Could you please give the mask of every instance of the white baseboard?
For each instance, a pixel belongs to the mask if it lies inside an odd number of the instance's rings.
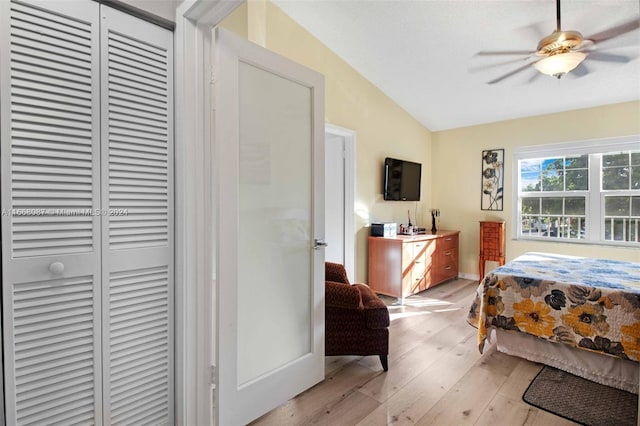
[[[459,278],[468,279],[474,281],[479,281],[479,274],[478,274],[459,272],[458,276]]]

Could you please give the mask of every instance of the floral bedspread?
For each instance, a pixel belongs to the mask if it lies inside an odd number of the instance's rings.
[[[487,336],[487,328],[494,327],[531,334],[550,341],[563,343],[579,348],[640,362],[640,263],[576,257],[542,253],[527,253],[490,272],[481,283],[468,316],[468,322],[477,328],[479,348],[481,353]]]

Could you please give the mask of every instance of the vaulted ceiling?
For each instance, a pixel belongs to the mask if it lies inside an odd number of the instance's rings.
[[[556,5],[554,0],[449,0],[443,1],[369,0],[274,0],[275,4],[395,101],[430,130],[437,131],[472,125],[622,102],[640,99],[640,30],[636,29],[597,45],[597,52],[627,57],[628,62],[606,62],[597,60],[597,55],[586,59],[578,72],[568,74],[559,79],[541,74],[532,67],[494,84],[488,82],[526,64],[524,55],[493,57],[475,56],[478,51],[509,50],[535,51],[539,40],[552,33],[556,25]],[[578,30],[586,37],[631,19],[640,19],[640,2],[636,0],[563,0],[562,5],[562,30]]]

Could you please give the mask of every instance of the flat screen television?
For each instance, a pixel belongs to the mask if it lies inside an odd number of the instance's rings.
[[[421,176],[421,164],[413,162],[390,158],[385,158],[383,195],[385,200],[396,201],[420,201]]]

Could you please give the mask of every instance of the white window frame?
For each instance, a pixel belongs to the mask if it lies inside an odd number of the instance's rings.
[[[564,143],[520,147],[514,150],[513,159],[514,166],[512,176],[514,200],[512,214],[514,226],[514,238],[518,240],[525,240],[566,243],[608,245],[639,248],[638,242],[614,241],[604,240],[603,218],[604,214],[604,197],[607,192],[601,191],[601,173],[600,166],[601,154],[619,151],[637,151],[640,146],[640,135],[570,142]],[[522,235],[522,222],[520,218],[521,202],[519,160],[581,155],[589,154],[589,189],[586,195],[586,203],[585,208],[587,224],[585,239],[553,238],[538,236]],[[621,191],[619,195],[627,195],[633,191]],[[568,193],[564,192],[563,197]],[[541,194],[542,197],[548,194]],[[576,196],[581,195],[576,192]]]

